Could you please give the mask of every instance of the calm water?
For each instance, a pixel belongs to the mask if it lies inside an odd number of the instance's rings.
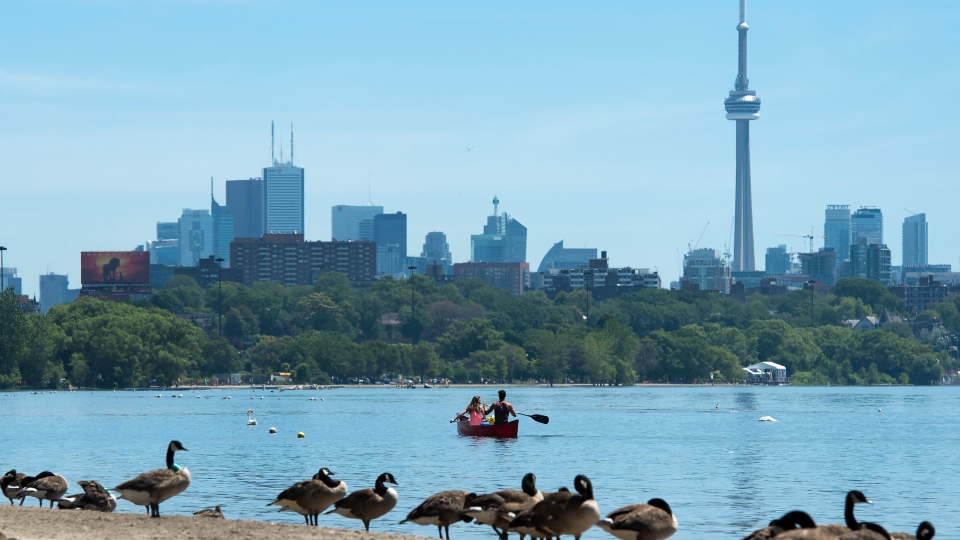
[[[281,490],[327,466],[352,489],[371,486],[379,472],[392,471],[399,483],[400,503],[390,515],[373,523],[373,529],[436,537],[436,529],[397,523],[428,494],[447,488],[481,492],[505,488],[518,489],[522,473],[535,472],[541,490],[570,486],[577,472],[589,476],[602,512],[657,496],[669,501],[682,527],[673,538],[737,538],[791,509],[805,509],[820,523],[842,523],[842,502],[847,489],[862,489],[876,504],[857,506],[858,519],[880,522],[890,530],[913,531],[923,518],[935,523],[938,538],[960,538],[960,516],[953,512],[960,488],[954,453],[960,446],[960,388],[728,388],[510,388],[508,398],[520,412],[550,415],[549,426],[522,419],[518,440],[463,439],[448,422],[478,389],[410,389],[377,388],[274,392],[256,390],[182,391],[183,399],[173,399],[165,392],[84,392],[0,397],[4,411],[1,468],[36,473],[47,468],[66,476],[74,493],[77,480],[93,479],[111,487],[145,470],[162,467],[167,442],[177,438],[191,451],[179,454],[176,462],[189,468],[194,481],[186,492],[161,505],[163,514],[184,514],[220,503],[228,517],[303,524],[302,517],[265,507]],[[463,523],[452,526],[455,539],[495,538],[488,528]],[[361,522],[332,515],[321,517],[321,525],[362,529]],[[253,408],[259,426],[246,426],[246,409]],[[487,403],[495,400],[496,388],[479,389]],[[121,500],[118,512],[146,512]],[[613,538],[593,528],[584,539]],[[757,418],[770,415],[780,422],[759,422]]]

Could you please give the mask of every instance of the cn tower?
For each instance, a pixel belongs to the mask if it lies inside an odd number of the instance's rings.
[[[725,100],[726,119],[736,121],[736,186],[734,247],[732,272],[755,271],[755,264],[752,210],[749,136],[749,122],[759,118],[760,100],[755,91],[749,90],[747,74],[747,32],[749,28],[746,22],[746,0],[740,0],[740,22],[737,28],[739,40],[738,73],[734,87]]]

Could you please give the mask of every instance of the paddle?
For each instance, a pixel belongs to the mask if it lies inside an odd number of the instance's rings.
[[[549,417],[544,415],[536,414],[531,415],[523,413],[516,413],[518,414],[529,417],[535,421],[539,423],[545,424],[549,424]]]

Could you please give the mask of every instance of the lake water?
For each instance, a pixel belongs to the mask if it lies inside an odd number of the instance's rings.
[[[111,488],[143,471],[163,467],[167,442],[178,438],[190,451],[176,455],[178,463],[189,468],[193,479],[188,491],[160,505],[162,514],[185,514],[220,503],[227,517],[303,524],[303,517],[265,507],[282,490],[327,466],[352,489],[372,486],[377,474],[388,470],[397,478],[400,501],[393,513],[372,523],[372,530],[436,537],[435,528],[397,523],[429,494],[448,488],[480,492],[519,487],[521,475],[534,471],[541,491],[570,486],[576,473],[590,477],[602,512],[658,496],[668,501],[681,524],[676,539],[739,538],[791,509],[806,509],[818,523],[842,523],[845,491],[860,488],[875,504],[857,506],[857,518],[911,533],[924,518],[936,524],[938,538],[960,538],[960,518],[952,506],[960,497],[960,472],[952,455],[960,446],[960,387],[837,388],[748,387],[508,388],[508,398],[520,412],[550,415],[549,426],[522,418],[518,440],[460,438],[449,421],[478,392],[486,402],[496,401],[496,388],[397,389],[380,387],[276,392],[256,390],[82,392],[34,395],[27,392],[0,397],[4,413],[1,466],[32,474],[48,469],[65,475],[75,493],[77,480],[94,479]],[[459,522],[450,531],[454,539],[495,539],[489,528]],[[321,516],[321,525],[362,529],[361,522],[333,515]],[[117,511],[146,513],[144,509],[121,500]],[[584,539],[612,538],[594,527]],[[247,426],[246,409],[252,408],[259,425]],[[778,422],[758,422],[761,416],[773,416]]]

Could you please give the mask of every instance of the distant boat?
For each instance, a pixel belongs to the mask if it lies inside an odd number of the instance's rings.
[[[433,388],[430,384],[426,383],[422,386],[426,389],[428,389]]]

